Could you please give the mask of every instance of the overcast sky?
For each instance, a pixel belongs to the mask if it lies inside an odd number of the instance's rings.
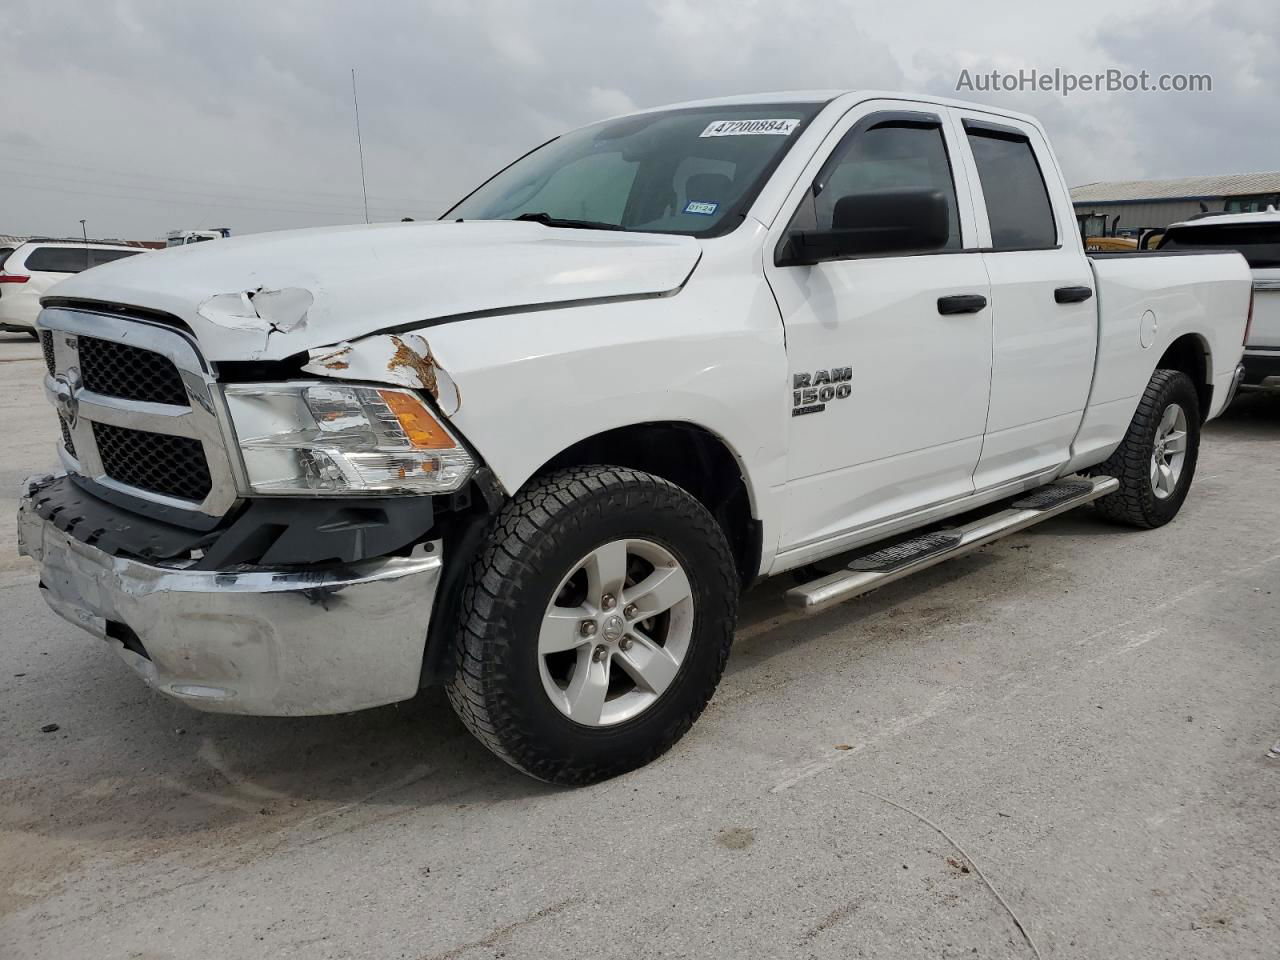
[[[439,0],[273,0],[245,3],[6,0],[0,43],[0,233],[75,234],[86,217],[90,235],[152,239],[171,229],[228,225],[237,233],[363,220],[349,70],[357,70],[371,218],[430,217],[514,156],[560,131],[629,109],[709,96],[770,90],[861,87],[923,91],[1012,106],[1037,114],[1049,129],[1069,181],[1280,170],[1276,98],[1280,85],[1280,22],[1274,0],[964,3],[707,0]],[[1032,68],[1088,73],[1113,67],[1133,72],[1211,74],[1214,90],[1209,94],[955,93],[959,72]]]

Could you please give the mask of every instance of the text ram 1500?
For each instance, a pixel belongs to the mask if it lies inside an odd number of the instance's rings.
[[[1222,411],[1238,384],[1251,274],[1239,254],[1085,256],[1063,177],[1041,126],[1030,117],[945,100],[877,93],[814,93],[731,98],[645,111],[571,131],[515,161],[434,223],[359,226],[258,235],[184,247],[98,268],[51,290],[39,320],[64,474],[30,480],[19,514],[22,548],[38,562],[44,595],[57,612],[105,640],[155,689],[200,709],[283,716],[343,712],[404,700],[440,682],[471,732],[511,765],[549,782],[584,783],[626,771],[659,755],[688,730],[715,691],[729,653],[740,589],[760,577],[820,567],[788,596],[799,609],[817,610],[1090,500],[1104,518],[1151,529],[1175,517],[1192,482],[1202,424]]]

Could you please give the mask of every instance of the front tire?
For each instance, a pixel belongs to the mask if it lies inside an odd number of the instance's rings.
[[[1123,441],[1109,459],[1095,469],[1096,474],[1117,477],[1121,487],[1114,493],[1095,501],[1097,512],[1110,521],[1145,529],[1156,528],[1169,522],[1177,515],[1189,491],[1198,459],[1201,420],[1198,395],[1190,378],[1180,371],[1160,369],[1151,378]]]
[[[738,593],[736,569],[724,533],[705,507],[685,491],[656,476],[622,467],[571,467],[534,480],[501,510],[464,583],[449,700],[468,729],[494,753],[524,773],[549,782],[575,785],[596,782],[642,766],[663,753],[687,731],[705,707],[721,678],[732,641]]]

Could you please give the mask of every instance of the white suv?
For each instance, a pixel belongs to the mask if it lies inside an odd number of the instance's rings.
[[[97,242],[42,240],[26,241],[0,260],[0,331],[24,332],[36,338],[35,321],[40,309],[40,298],[56,283],[70,275],[82,272],[88,268],[144,252],[144,248]]]

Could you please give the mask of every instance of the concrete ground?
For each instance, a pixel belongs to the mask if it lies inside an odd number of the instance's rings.
[[[675,749],[650,768],[586,790],[558,790],[523,778],[473,743],[435,691],[405,705],[335,718],[283,720],[199,715],[149,692],[107,648],[54,617],[38,598],[30,565],[13,557],[11,521],[0,524],[0,950],[2,958],[454,958],[1033,957],[1014,914],[1045,958],[1275,958],[1280,942],[1280,760],[1266,757],[1280,735],[1280,401],[1249,397],[1206,433],[1197,483],[1178,521],[1154,533],[1117,530],[1081,510],[808,621],[784,613],[781,582],[749,593],[728,674],[705,716]],[[56,424],[39,397],[37,350],[0,334],[0,401],[5,412],[0,509],[10,517],[19,478],[52,464]]]

